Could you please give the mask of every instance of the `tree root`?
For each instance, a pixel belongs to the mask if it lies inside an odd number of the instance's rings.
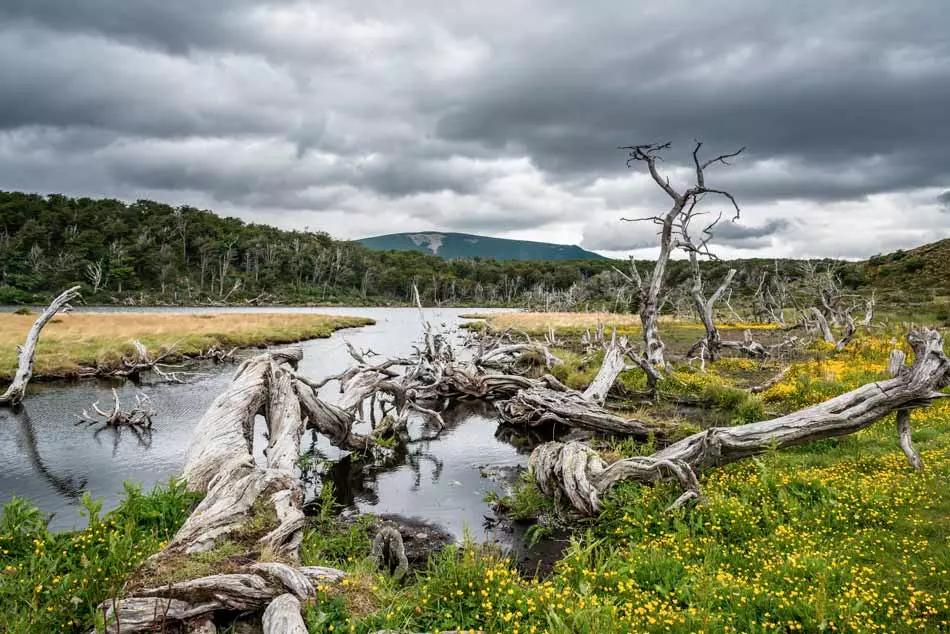
[[[915,353],[914,365],[900,370],[896,377],[868,384],[818,405],[771,420],[725,428],[713,427],[683,439],[648,457],[638,457],[620,460],[608,466],[588,446],[577,443],[548,443],[536,448],[530,460],[535,480],[544,492],[550,494],[557,492],[566,496],[578,512],[592,516],[600,511],[600,496],[616,482],[626,479],[646,483],[672,479],[679,481],[685,493],[673,505],[681,504],[700,495],[695,473],[703,468],[719,466],[771,450],[827,438],[849,435],[867,427],[893,411],[905,411],[947,396],[937,390],[950,385],[950,360],[944,355],[942,337],[935,331],[911,332],[907,337]],[[902,445],[909,442],[909,417],[898,416],[904,422],[901,433]],[[905,447],[909,459],[913,465],[915,460]]]

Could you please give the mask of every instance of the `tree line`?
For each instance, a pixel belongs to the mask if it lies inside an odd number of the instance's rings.
[[[173,206],[143,199],[130,204],[121,201],[0,191],[0,303],[31,303],[74,284],[82,284],[87,301],[102,303],[200,304],[227,303],[399,303],[408,301],[412,285],[416,283],[426,302],[441,304],[519,304],[526,291],[563,292],[610,269],[610,261],[545,262],[501,261],[480,258],[446,261],[431,255],[408,251],[374,252],[355,242],[336,240],[323,231],[287,231],[185,206]]]
[[[638,311],[640,299],[626,278],[629,263],[612,260],[553,261],[499,261],[487,258],[446,260],[417,251],[372,251],[355,242],[336,240],[324,231],[291,231],[217,215],[210,211],[144,200],[128,203],[118,200],[0,191],[0,304],[46,303],[51,295],[79,283],[88,303],[110,304],[181,305],[290,303],[298,304],[385,305],[409,303],[413,284],[418,287],[424,303],[442,305],[518,306],[537,310],[587,310]],[[736,267],[730,305],[740,312],[751,312],[764,277],[793,286],[805,277],[801,263],[789,260],[754,259],[729,262],[716,260],[702,262],[704,274],[716,279]],[[689,312],[690,263],[672,259],[668,263],[661,312],[668,315]],[[855,288],[867,282],[857,267],[826,261],[825,266],[835,265],[844,287]],[[652,272],[654,261],[636,262],[645,277]]]

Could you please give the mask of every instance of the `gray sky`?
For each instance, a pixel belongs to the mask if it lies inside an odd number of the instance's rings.
[[[878,3],[811,1],[777,3],[743,0],[641,2],[525,0],[467,2],[347,0],[308,2],[229,0],[0,0],[0,188],[189,204],[286,228],[318,228],[342,239],[409,230],[446,230],[577,244],[610,255],[650,256],[654,229],[646,223],[621,223],[618,218],[652,215],[668,208],[668,200],[640,169],[627,170],[619,144],[673,141],[662,168],[674,184],[686,184],[692,140],[699,137],[713,154],[749,146],[731,167],[711,168],[706,184],[730,189],[744,208],[740,224],[723,226],[716,238],[722,256],[866,256],[948,237],[950,223],[950,6],[940,0]]]

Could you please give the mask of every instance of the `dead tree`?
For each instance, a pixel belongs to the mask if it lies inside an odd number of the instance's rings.
[[[721,337],[715,322],[713,312],[715,304],[729,288],[736,273],[736,269],[730,268],[719,285],[709,298],[705,298],[702,272],[699,261],[699,255],[705,255],[711,258],[716,258],[709,250],[708,243],[713,236],[712,231],[721,218],[720,216],[702,230],[703,237],[698,242],[691,237],[689,224],[697,217],[695,209],[698,199],[694,198],[690,206],[675,223],[678,228],[678,237],[675,245],[687,252],[689,258],[692,281],[690,293],[694,309],[704,325],[705,333],[704,339],[699,347],[712,362],[720,357]]]
[[[0,397],[0,405],[8,405],[15,406],[20,404],[25,394],[26,388],[32,376],[36,347],[41,333],[45,325],[61,310],[68,309],[69,302],[80,297],[79,292],[80,286],[75,286],[58,295],[36,320],[30,330],[23,345],[18,347],[18,368],[12,383]]]
[[[130,410],[123,410],[117,391],[113,387],[112,391],[113,399],[113,407],[111,411],[107,412],[100,409],[98,400],[91,406],[95,415],[90,415],[87,410],[83,410],[78,423],[97,424],[102,424],[106,427],[139,427],[147,429],[152,428],[152,419],[156,414],[148,396],[144,394],[136,395],[135,404]]]
[[[106,619],[106,632],[117,633],[165,631],[169,626],[188,625],[221,613],[263,611],[264,633],[306,632],[299,605],[316,597],[315,583],[339,583],[346,574],[334,569],[299,566],[299,549],[306,520],[302,510],[304,492],[296,471],[304,423],[293,387],[296,364],[303,355],[298,347],[263,354],[242,363],[228,389],[217,398],[199,422],[186,456],[184,475],[189,489],[206,495],[166,547],[146,562],[142,577],[148,579],[148,572],[180,568],[190,553],[206,551],[227,539],[247,549],[241,568],[233,572],[146,586],[127,585],[125,598],[106,601],[100,608]],[[253,456],[253,421],[259,411],[264,413],[269,431],[265,466],[257,466]],[[257,515],[263,505],[269,517],[260,528],[248,533],[248,526],[263,522]]]
[[[101,262],[97,261],[86,265],[85,272],[87,278],[93,286],[93,293],[96,295],[103,284],[104,278]]]
[[[698,158],[702,143],[696,141],[692,154],[695,171],[695,183],[685,190],[679,191],[672,186],[669,180],[659,173],[657,166],[663,152],[671,147],[670,143],[627,146],[620,148],[629,151],[627,166],[637,162],[645,163],[653,180],[673,201],[671,208],[664,215],[635,219],[623,219],[629,221],[648,221],[659,225],[659,253],[652,271],[646,281],[641,277],[632,259],[629,279],[633,284],[638,297],[645,349],[645,358],[650,365],[658,369],[665,369],[664,346],[658,330],[660,300],[665,282],[666,270],[674,244],[674,232],[685,211],[706,194],[717,194],[725,197],[733,204],[738,219],[739,208],[733,196],[727,191],[708,187],[705,182],[705,170],[716,163],[728,165],[728,160],[740,154],[745,148],[704,161]]]
[[[902,408],[897,410],[896,416],[899,444],[908,461],[915,470],[920,471],[924,469],[923,461],[913,445],[910,417],[911,410],[907,408]],[[893,349],[890,355],[888,367],[888,376],[897,377],[908,368],[905,365],[906,357],[905,353],[898,349]]]
[[[530,460],[531,472],[542,491],[559,499],[566,497],[578,513],[595,516],[600,510],[602,497],[617,481],[629,480],[647,484],[670,480],[678,481],[684,492],[671,506],[680,506],[700,496],[697,474],[701,469],[716,467],[772,450],[855,433],[869,426],[894,411],[908,410],[945,397],[939,390],[950,383],[950,361],[944,353],[941,335],[934,331],[910,332],[908,340],[915,353],[914,365],[900,369],[896,377],[873,382],[812,407],[771,420],[725,428],[713,427],[680,440],[651,455],[623,459],[608,465],[588,445],[581,443],[547,443],[535,449]],[[900,433],[902,444],[906,443],[910,433],[908,422]]]

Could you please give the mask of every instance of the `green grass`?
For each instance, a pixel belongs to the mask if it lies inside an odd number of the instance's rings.
[[[304,564],[337,566],[352,573],[343,586],[318,588],[318,601],[304,609],[309,632],[437,631],[451,629],[514,633],[690,632],[950,632],[950,401],[913,412],[914,439],[927,467],[922,474],[911,469],[898,447],[893,415],[853,436],[816,442],[709,470],[700,477],[705,502],[673,512],[664,511],[680,492],[672,483],[649,487],[623,482],[604,498],[604,511],[598,518],[574,522],[572,542],[548,578],[527,579],[496,549],[467,541],[432,557],[426,569],[412,572],[401,585],[366,561],[370,546],[366,523],[344,524],[335,520],[330,487],[306,531],[301,552]],[[758,364],[728,358],[703,372],[680,367],[661,388],[666,396],[698,398],[705,409],[739,422],[812,404],[883,376],[891,335],[860,337],[841,354],[816,345],[795,363],[783,380],[757,398],[738,388],[762,371]],[[40,532],[26,507],[18,502],[2,519],[4,544],[15,544],[16,585],[1,590],[9,632],[38,631],[29,618],[47,618],[38,610],[54,607],[45,625],[59,632],[60,618],[91,618],[88,607],[78,615],[60,612],[70,596],[60,591],[46,598],[52,575],[88,574],[77,554],[57,568],[49,568],[50,545],[39,548],[31,541]],[[181,504],[161,526],[148,496],[138,498],[115,523],[135,535],[146,535],[135,547],[143,552],[156,548],[187,507]],[[102,550],[94,553],[127,576],[144,554],[130,557],[124,536],[109,547],[99,541],[103,522],[86,532],[42,538],[74,541],[89,534]],[[505,501],[514,517],[530,518],[553,513],[553,504],[529,481]],[[656,441],[609,440],[596,443],[606,460],[654,452]],[[563,379],[582,384],[581,355],[566,351]],[[82,604],[91,605],[115,591],[114,583],[99,580],[96,592]],[[632,388],[641,384],[636,370],[623,378]],[[34,587],[42,582],[41,602],[33,607]]]
[[[161,549],[174,534],[197,502],[196,496],[185,492],[184,484],[172,482],[145,495],[135,486],[126,485],[124,500],[116,510],[100,517],[101,504],[85,496],[83,503],[88,525],[83,531],[52,533],[46,529],[47,519],[28,502],[15,498],[4,506],[0,520],[0,631],[13,633],[42,632],[89,632],[93,626],[97,607],[102,601],[119,595],[125,582],[149,555]]]

